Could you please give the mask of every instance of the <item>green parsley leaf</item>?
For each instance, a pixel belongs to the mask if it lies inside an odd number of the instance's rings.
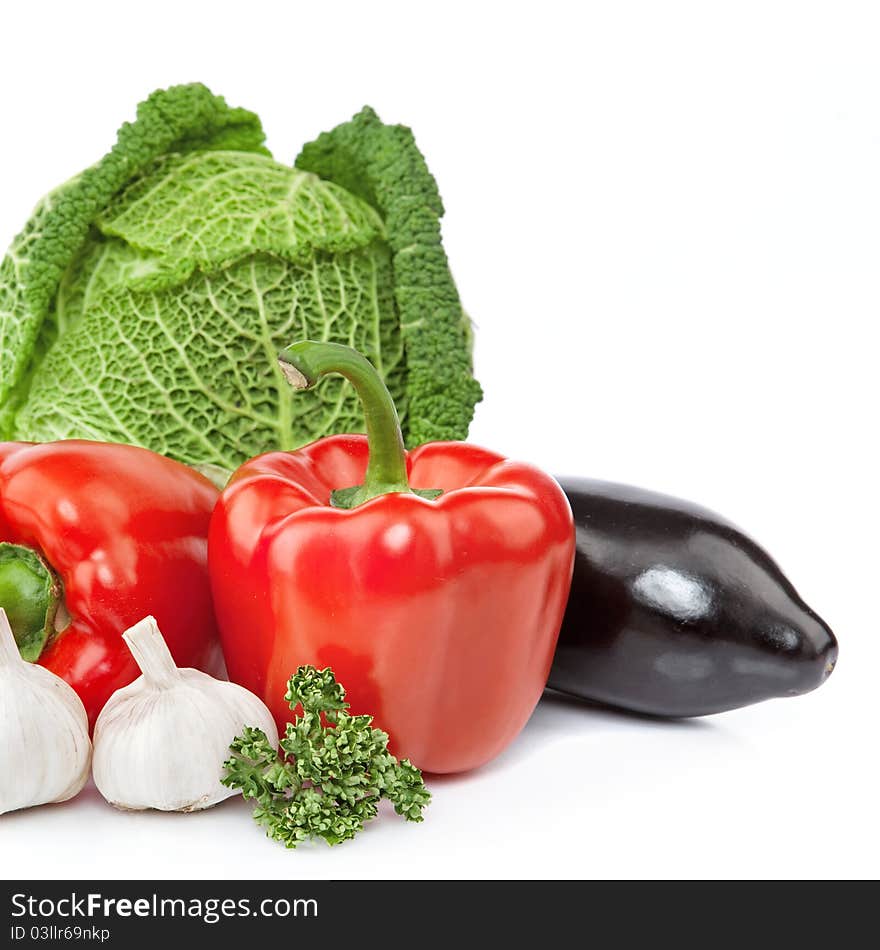
[[[268,836],[291,848],[311,838],[322,838],[331,846],[353,838],[377,814],[379,801],[384,797],[393,804],[395,812],[409,821],[423,821],[422,811],[431,798],[419,770],[407,760],[398,761],[387,749],[389,735],[373,727],[371,715],[350,716],[343,686],[337,683],[332,670],[301,666],[289,681],[285,698],[292,710],[301,705],[302,711],[287,728],[277,753],[261,729],[247,727],[231,744],[232,757],[223,764],[227,772],[222,784],[241,790],[243,797],[256,803],[252,817],[265,828]]]

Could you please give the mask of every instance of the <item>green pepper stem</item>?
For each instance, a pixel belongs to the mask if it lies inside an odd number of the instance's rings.
[[[282,373],[294,389],[310,389],[326,374],[339,373],[351,382],[363,406],[369,450],[369,459],[364,481],[346,500],[345,507],[354,507],[370,499],[387,493],[411,491],[407,475],[404,444],[398,415],[390,393],[376,370],[368,360],[353,348],[339,344],[303,340],[286,348],[278,355]]]
[[[5,610],[22,658],[30,663],[37,660],[54,632],[55,619],[62,602],[62,591],[59,579],[41,556],[29,547],[2,541],[0,545],[0,604]]]

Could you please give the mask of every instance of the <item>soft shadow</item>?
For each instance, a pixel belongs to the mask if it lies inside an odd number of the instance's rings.
[[[429,786],[441,787],[448,784],[476,781],[507,771],[533,756],[537,750],[552,742],[564,741],[567,736],[584,736],[611,728],[621,728],[629,731],[634,727],[648,729],[658,732],[679,733],[683,730],[687,732],[726,735],[724,727],[706,718],[663,718],[622,710],[570,696],[550,690],[546,690],[532,715],[520,734],[506,750],[486,765],[466,773],[426,775]]]
[[[178,820],[186,820],[190,822],[201,820],[207,820],[204,816],[232,811],[233,809],[247,807],[249,811],[254,805],[245,802],[240,794],[236,794],[210,807],[189,812],[185,811],[164,811],[156,809],[144,809],[138,810],[118,809],[108,803],[107,806],[120,814],[145,820],[155,819],[155,816],[161,816],[165,819]]]
[[[578,697],[548,688],[544,693],[538,707],[556,704],[560,706],[591,711],[600,717],[604,716],[611,720],[628,720],[643,723],[652,726],[693,729],[716,728],[707,717],[667,717],[629,710]]]
[[[132,810],[117,808],[106,801],[95,786],[91,778],[81,792],[71,799],[60,803],[49,803],[6,813],[0,816],[0,826],[9,827],[39,818],[44,819],[53,815],[60,815],[67,811],[85,806],[105,809],[118,815],[146,820],[156,816],[161,816],[175,820],[183,819],[194,820],[199,816],[245,807],[249,809],[253,806],[244,801],[239,793],[209,808],[193,812],[165,812],[154,809]]]
[[[0,815],[0,828],[10,828],[15,825],[23,825],[29,821],[43,819],[53,815],[60,815],[67,811],[77,807],[84,801],[106,804],[90,779],[86,786],[74,797],[63,802],[41,804],[12,811]]]

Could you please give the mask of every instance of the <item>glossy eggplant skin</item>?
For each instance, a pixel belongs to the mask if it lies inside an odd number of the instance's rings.
[[[576,554],[572,587],[548,684],[557,691],[635,712],[666,717],[695,717],[733,709],[774,697],[802,694],[819,686],[833,670],[838,651],[836,637],[822,619],[805,604],[775,562],[761,547],[722,517],[692,503],[629,486],[594,480],[561,478],[560,482],[572,506],[576,532]]]

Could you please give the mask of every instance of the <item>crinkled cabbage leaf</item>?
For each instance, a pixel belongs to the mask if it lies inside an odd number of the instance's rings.
[[[267,152],[259,119],[195,84],[156,92],[138,107],[137,120],[121,127],[116,145],[105,158],[44,198],[0,265],[0,437],[40,441],[79,437],[139,444],[181,460],[229,468],[262,451],[299,446],[328,433],[363,430],[361,411],[350,383],[328,377],[311,393],[293,393],[284,381],[275,359],[280,348],[299,339],[332,340],[357,347],[377,366],[397,403],[407,444],[465,437],[481,389],[472,376],[470,327],[450,274],[440,236],[441,201],[434,182],[408,128],[384,125],[370,108],[304,147],[293,168],[275,161]]]

